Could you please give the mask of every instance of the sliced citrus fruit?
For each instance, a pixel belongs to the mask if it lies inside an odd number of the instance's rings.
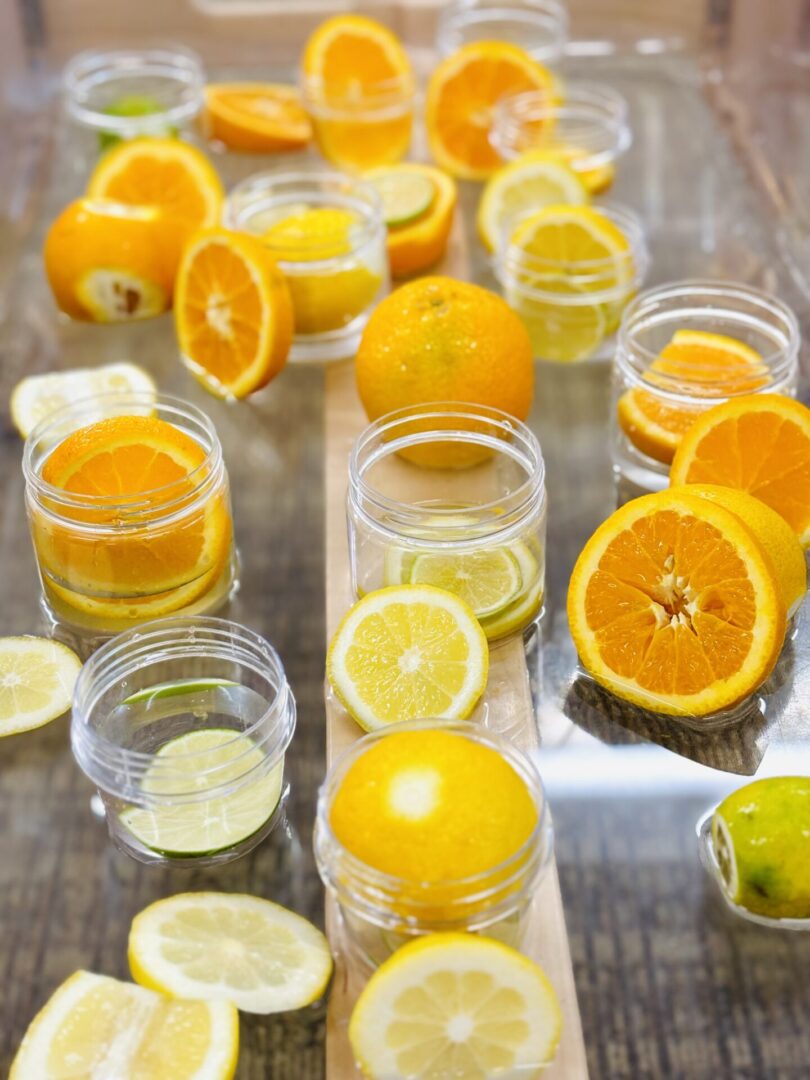
[[[382,199],[383,218],[388,228],[397,228],[411,223],[423,215],[430,208],[436,193],[435,184],[429,172],[422,170],[413,170],[407,167],[385,166],[369,172],[367,177]]]
[[[37,728],[61,716],[70,708],[74,683],[82,666],[80,660],[70,649],[58,642],[32,636],[0,638],[0,737]]]
[[[702,716],[729,708],[747,698],[766,678],[774,666],[785,637],[786,611],[770,562],[752,533],[734,514],[719,505],[682,491],[667,490],[632,500],[609,517],[587,542],[575,565],[568,591],[569,626],[582,663],[595,679],[621,697],[661,713]]]
[[[744,343],[724,335],[701,331],[679,330],[650,367],[647,380],[652,386],[658,381],[660,385],[694,396],[717,397],[752,392],[767,383],[767,370],[759,353]],[[633,444],[649,457],[666,464],[670,463],[683,435],[701,412],[701,408],[668,404],[665,398],[641,387],[634,387],[623,394],[618,403],[618,419],[622,429]]]
[[[804,548],[810,547],[810,410],[801,403],[782,395],[761,393],[738,397],[705,411],[693,423],[683,437],[673,460],[670,476],[671,484],[708,483],[737,488],[748,492],[768,505],[785,519],[797,535]]]
[[[233,681],[220,678],[206,678],[202,679],[182,680],[158,684],[145,688],[130,695],[122,701],[123,705],[139,703],[149,703],[167,698],[216,689],[222,687],[230,687],[239,685]]]
[[[485,637],[471,608],[455,595],[430,586],[405,585],[385,588],[368,594],[351,608],[337,629],[327,653],[327,676],[338,698],[362,727],[369,731],[402,720],[424,717],[465,719],[472,711],[485,688],[488,670],[488,651]]]
[[[222,184],[214,167],[201,151],[181,140],[143,137],[122,142],[108,151],[98,162],[89,180],[87,194],[92,198],[112,199],[127,204],[159,207],[168,217],[200,226],[210,226],[218,221],[224,196]]]
[[[555,1055],[560,1039],[562,1016],[556,993],[542,969],[517,951],[493,940],[468,934],[434,934],[405,945],[377,969],[364,988],[354,1008],[349,1027],[350,1043],[365,1075],[375,1080],[428,1080],[433,1077],[538,1076]]]
[[[302,68],[306,79],[317,79],[321,94],[327,99],[350,100],[373,88],[383,86],[398,78],[410,76],[411,68],[407,54],[395,34],[376,20],[357,15],[337,15],[322,22],[307,40],[302,59]]]
[[[26,438],[36,425],[66,405],[82,399],[108,393],[138,393],[153,397],[156,393],[156,386],[151,376],[140,366],[127,362],[100,365],[96,368],[81,368],[29,376],[20,381],[13,390],[10,401],[10,413],[15,426],[22,436]]]
[[[387,244],[391,272],[394,277],[403,277],[418,273],[434,265],[444,255],[452,226],[457,199],[456,183],[445,172],[432,166],[414,163],[401,163],[396,166],[389,166],[369,171],[365,177],[377,187],[389,185],[393,177],[396,185],[404,179],[427,192],[426,184],[430,185],[431,199],[420,213],[405,221],[389,222]]]
[[[236,1070],[239,1042],[238,1011],[228,1002],[171,1001],[148,989],[84,971],[77,971],[56,990],[28,1028],[11,1068],[9,1080],[64,1080],[68,1077],[112,1076],[156,1080],[232,1080]]]
[[[468,43],[441,62],[431,76],[427,91],[426,120],[430,149],[437,163],[453,175],[467,179],[485,179],[502,163],[490,140],[494,108],[498,99],[527,90],[543,90],[552,98],[555,92],[553,75],[516,44],[497,41],[482,41]]]
[[[478,205],[477,224],[479,235],[489,251],[493,252],[512,236],[515,228],[521,220],[547,205],[572,204],[586,204],[589,198],[587,190],[574,170],[558,156],[540,151],[533,151],[497,170],[487,182]]]
[[[298,90],[293,86],[269,83],[238,82],[210,84],[206,87],[207,114],[211,135],[232,150],[256,153],[296,150],[304,147],[311,140],[311,125],[300,101]]]
[[[129,935],[128,954],[131,973],[139,984],[176,998],[229,1001],[243,1012],[266,1014],[299,1009],[322,997],[332,972],[332,959],[326,937],[306,919],[270,901],[249,895],[209,892],[178,894],[152,904],[134,918]]]
[[[544,588],[543,560],[539,544],[535,541],[524,541],[514,545],[509,549],[520,565],[522,583],[519,595],[503,609],[479,620],[489,641],[502,638],[523,629],[536,618],[542,607]]]
[[[417,555],[410,570],[409,580],[411,584],[436,586],[461,597],[472,609],[478,618],[496,613],[511,603],[519,593],[522,585],[522,577],[519,562],[507,547],[498,547],[479,550],[464,554],[451,554],[429,553]]]
[[[287,282],[266,247],[253,236],[216,228],[198,232],[185,250],[178,274],[175,307],[175,321],[181,357],[188,368],[207,389],[219,397],[243,398],[270,382],[284,367],[292,340],[293,328],[293,309]]]
[[[145,118],[142,125],[136,125],[141,129],[139,134],[166,137],[177,137],[178,129],[157,114],[165,113],[164,107],[159,100],[152,96],[140,94],[129,94],[121,97],[109,104],[103,111],[113,117],[137,118],[141,117]],[[104,152],[122,141],[122,137],[115,132],[101,130],[98,135],[99,149]],[[135,134],[133,128],[128,125],[131,134]]]
[[[530,282],[518,283],[511,281],[506,284],[505,295],[510,306],[522,320],[530,337],[534,358],[559,362],[574,362],[588,358],[596,351],[607,335],[609,330],[605,304],[589,302],[587,288],[563,277],[531,275]]]
[[[121,821],[125,828],[150,850],[177,857],[212,853],[235,846],[257,832],[270,818],[278,805],[282,790],[283,760],[268,770],[264,753],[249,736],[227,729],[210,728],[186,733],[164,744],[155,755],[155,761],[144,777],[141,787],[145,796],[171,796],[176,805],[152,809],[135,806],[122,812]],[[243,779],[251,770],[255,770],[255,779],[209,799],[182,799],[204,791],[211,786],[210,770],[215,770],[218,787]],[[166,773],[167,761],[172,764],[171,773]]]

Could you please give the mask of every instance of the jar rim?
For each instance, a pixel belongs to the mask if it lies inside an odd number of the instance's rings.
[[[504,15],[510,16],[509,22],[520,29],[530,24],[547,32],[547,41],[540,46],[531,44],[528,50],[533,59],[548,63],[558,59],[564,54],[569,36],[569,14],[566,5],[560,0],[456,0],[440,7],[437,35],[437,43],[440,55],[447,56],[464,44],[472,42],[475,38],[466,39],[463,32],[470,24],[486,23],[496,16],[501,27],[505,21]]]

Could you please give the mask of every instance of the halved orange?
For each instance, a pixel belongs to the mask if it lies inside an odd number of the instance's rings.
[[[494,107],[501,98],[529,90],[545,91],[552,99],[556,90],[552,74],[516,45],[498,41],[476,41],[463,46],[439,64],[431,76],[427,91],[426,120],[430,149],[437,163],[456,177],[475,180],[486,179],[502,162],[490,141]]]
[[[315,80],[320,91],[326,99],[350,99],[360,91],[381,88],[404,77],[410,82],[411,66],[407,54],[395,34],[376,20],[360,15],[337,15],[322,22],[307,40],[302,59],[302,71],[307,80]]]
[[[291,343],[293,330],[293,309],[287,282],[266,247],[253,236],[218,228],[200,231],[186,247],[178,273],[175,300],[175,321],[181,356],[185,364],[205,387],[217,396],[242,398],[265,385],[284,367]]]
[[[212,225],[218,221],[224,197],[223,187],[216,171],[206,156],[195,147],[178,139],[143,137],[119,143],[101,157],[90,178],[86,195],[95,198],[105,198],[142,206],[157,206],[169,216],[201,226]]]
[[[717,484],[747,491],[779,513],[793,529],[805,549],[810,547],[810,408],[782,394],[749,394],[727,401],[702,413],[683,437],[674,458],[670,473],[670,484]]]
[[[666,490],[633,500],[612,514],[594,533],[578,558],[569,584],[568,611],[570,630],[583,665],[597,681],[622,698],[664,714],[704,716],[730,707],[748,698],[770,673],[782,647],[786,625],[786,609],[769,560],[750,530],[732,513],[716,503],[683,492]]]
[[[733,338],[710,332],[681,329],[677,331],[651,366],[646,379],[653,386],[656,382],[656,375],[660,374],[659,384],[693,395],[715,397],[748,393],[767,383],[767,370],[759,353],[748,345]],[[643,453],[657,461],[669,464],[684,434],[703,410],[696,407],[667,404],[667,399],[659,394],[636,387],[624,392],[618,403],[618,421],[629,440]]]
[[[269,83],[238,82],[210,84],[206,87],[207,114],[212,136],[232,150],[259,153],[302,149],[310,141],[312,133],[310,122],[301,104],[298,90],[293,86]]]
[[[453,179],[440,169],[427,165],[412,163],[402,163],[371,170],[366,174],[373,184],[375,179],[397,174],[424,177],[433,185],[432,199],[423,213],[401,225],[388,226],[387,247],[392,276],[396,278],[409,276],[428,269],[441,259],[446,249],[453,221],[457,198],[457,187]]]

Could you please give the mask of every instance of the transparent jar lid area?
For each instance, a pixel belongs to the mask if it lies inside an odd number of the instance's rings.
[[[469,42],[487,40],[505,42],[520,46],[536,60],[552,64],[560,59],[564,52],[568,37],[568,17],[565,5],[551,0],[457,0],[444,8],[440,16],[437,38],[438,49],[444,57]]]

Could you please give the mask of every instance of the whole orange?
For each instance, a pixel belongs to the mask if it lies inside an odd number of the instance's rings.
[[[494,407],[525,421],[533,400],[534,376],[531,341],[522,321],[499,296],[479,286],[441,276],[429,276],[404,284],[381,302],[373,312],[364,331],[355,361],[358,392],[370,420],[400,408],[432,402],[463,402]]]

